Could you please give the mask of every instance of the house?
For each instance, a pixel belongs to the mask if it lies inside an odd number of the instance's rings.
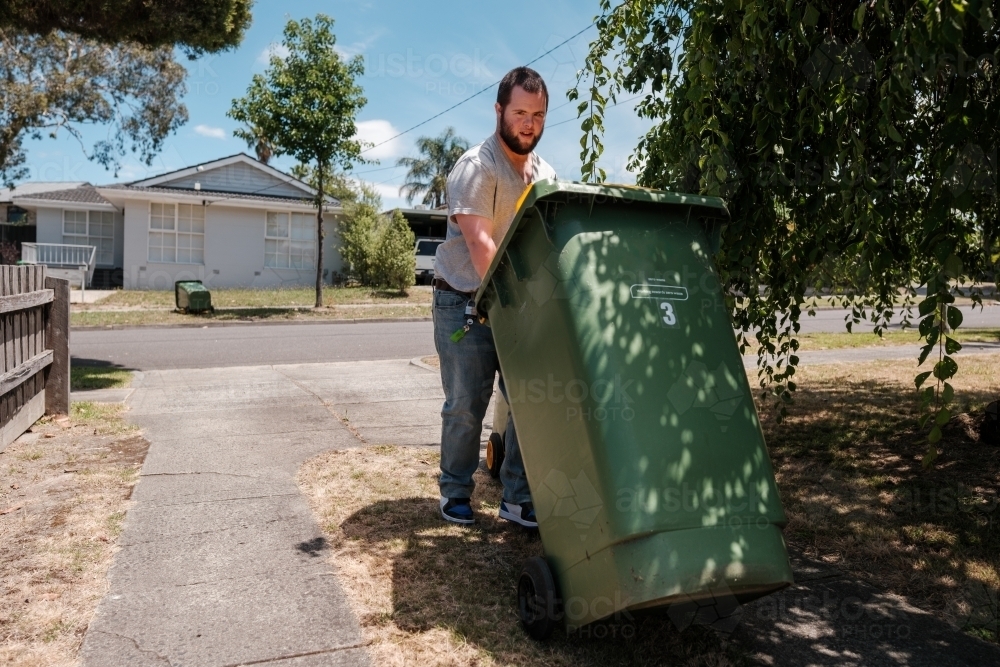
[[[19,257],[21,242],[34,242],[36,239],[35,212],[13,204],[13,198],[68,188],[75,188],[86,184],[82,182],[61,182],[33,182],[25,183],[13,188],[0,188],[0,243],[6,242],[13,244],[14,256],[3,259],[12,263]]]
[[[61,189],[13,196],[13,204],[34,214],[37,244],[93,245],[96,249],[96,270],[127,289],[171,289],[176,280],[199,279],[209,287],[265,287],[314,284],[317,249],[315,190],[305,183],[242,153],[130,183],[99,186],[80,184]],[[341,209],[339,201],[327,196],[325,208],[324,272],[327,282],[342,265],[334,232]]]

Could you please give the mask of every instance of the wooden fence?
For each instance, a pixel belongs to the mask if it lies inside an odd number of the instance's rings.
[[[0,270],[0,341],[2,345],[0,364],[0,452],[4,449],[44,414],[67,414],[69,410],[70,357],[69,352],[69,281],[45,276],[46,266],[17,266],[1,265]]]

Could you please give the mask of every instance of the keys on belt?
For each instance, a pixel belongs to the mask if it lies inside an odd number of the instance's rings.
[[[467,297],[471,299],[474,293],[461,291],[454,288],[452,286],[442,279],[435,277],[432,281],[432,285],[434,289],[437,289],[454,292]]]

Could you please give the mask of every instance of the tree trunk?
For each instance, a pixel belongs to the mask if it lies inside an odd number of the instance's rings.
[[[318,163],[317,170],[317,183],[318,187],[317,204],[317,233],[318,243],[316,257],[316,294],[315,307],[320,309],[323,305],[322,294],[323,258],[323,248],[324,236],[323,217],[324,189],[324,165]]]

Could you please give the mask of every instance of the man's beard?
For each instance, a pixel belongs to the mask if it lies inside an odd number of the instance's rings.
[[[511,151],[518,155],[528,155],[536,147],[542,136],[543,130],[539,132],[530,145],[525,146],[522,141],[519,135],[512,126],[507,124],[502,117],[500,125],[500,136]]]

